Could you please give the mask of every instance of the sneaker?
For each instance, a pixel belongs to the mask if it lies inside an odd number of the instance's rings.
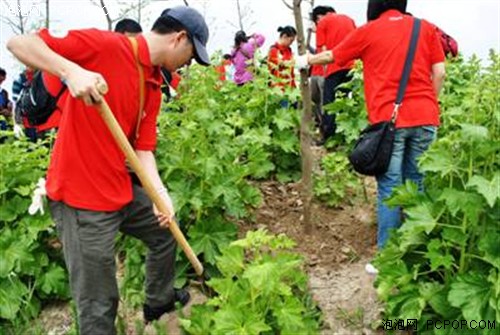
[[[373,275],[377,275],[379,273],[378,269],[374,268],[376,267],[371,264],[372,263],[367,263],[365,266],[365,270],[368,274]]]
[[[190,293],[185,289],[174,289],[174,300],[162,306],[153,308],[146,304],[144,304],[143,308],[144,318],[146,323],[148,323],[159,319],[163,314],[171,312],[175,310],[175,303],[178,302],[183,306],[184,306],[189,302],[190,298]]]

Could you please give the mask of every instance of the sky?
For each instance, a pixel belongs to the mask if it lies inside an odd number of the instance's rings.
[[[500,52],[500,1],[496,0],[408,0],[408,11],[414,15],[431,21],[457,40],[460,51],[467,57],[475,54],[486,60],[490,48]],[[295,25],[292,11],[283,4],[283,0],[240,0],[243,17],[244,30],[249,34],[257,31],[267,37],[262,49],[264,53],[278,38],[277,27],[287,25]],[[225,53],[229,52],[234,42],[234,34],[239,28],[236,0],[188,0],[189,4],[200,11],[205,17],[211,33],[208,45],[209,53],[221,50]],[[90,0],[51,0],[50,14],[51,18],[50,29],[54,34],[64,35],[68,30],[93,27],[106,29],[107,25],[102,9],[91,4]],[[334,7],[338,13],[346,14],[353,18],[358,26],[366,23],[366,8],[367,0],[316,0],[314,5],[329,5]],[[0,23],[0,66],[6,69],[8,73],[7,81],[2,86],[10,90],[12,79],[21,68],[19,64],[5,48],[6,41],[14,34],[7,24]],[[150,0],[150,4],[143,10],[141,23],[147,31],[164,8],[185,4],[180,0]],[[36,1],[22,0],[23,6],[21,11],[24,15],[28,15],[31,22],[39,21],[44,17],[45,7]],[[11,17],[16,10],[15,0],[7,0],[11,8],[3,4],[0,8],[0,15]],[[115,0],[106,0],[111,17],[117,17],[119,10]],[[305,28],[309,25],[307,18],[311,8],[307,1],[303,1],[303,16]],[[291,4],[293,0],[284,0]],[[134,18],[132,14],[128,16]]]

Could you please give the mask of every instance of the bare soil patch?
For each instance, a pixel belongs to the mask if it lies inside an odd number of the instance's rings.
[[[241,223],[241,233],[258,228],[265,228],[274,233],[283,233],[297,241],[297,250],[306,258],[306,270],[310,279],[310,287],[314,297],[323,311],[325,322],[322,334],[373,334],[379,319],[381,309],[376,299],[376,293],[373,287],[373,276],[366,274],[364,267],[376,253],[376,228],[373,205],[375,192],[373,182],[367,179],[368,203],[362,195],[353,200],[353,205],[345,205],[338,208],[332,208],[318,202],[312,203],[312,232],[308,235],[304,234],[302,213],[303,207],[298,183],[283,185],[276,182],[264,182],[260,186],[264,199],[256,214],[255,224]]]

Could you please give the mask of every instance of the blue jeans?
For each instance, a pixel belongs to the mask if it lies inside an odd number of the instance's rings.
[[[418,187],[419,191],[423,191],[423,175],[418,171],[417,160],[420,155],[426,151],[435,138],[436,134],[436,126],[418,126],[420,127],[402,128],[396,130],[393,151],[388,170],[384,175],[377,176],[378,197],[377,202],[377,213],[378,231],[377,244],[379,249],[383,248],[389,236],[390,229],[398,228],[401,224],[401,209],[398,207],[389,208],[384,202],[387,198],[391,196],[393,189],[409,180],[413,181]]]

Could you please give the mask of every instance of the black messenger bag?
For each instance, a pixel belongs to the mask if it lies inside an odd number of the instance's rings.
[[[373,176],[384,174],[388,169],[392,154],[395,134],[395,124],[399,109],[401,105],[410,74],[420,30],[420,19],[414,18],[411,38],[405,62],[402,76],[400,81],[394,109],[390,120],[377,123],[369,126],[362,131],[348,158],[355,171],[361,174]]]

